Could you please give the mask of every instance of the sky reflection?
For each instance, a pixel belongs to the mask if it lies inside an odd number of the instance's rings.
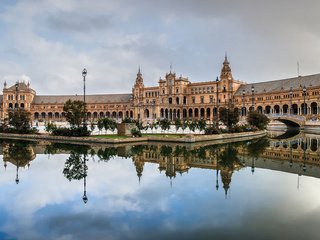
[[[170,180],[164,173],[160,173],[158,164],[145,162],[140,183],[132,158],[113,157],[108,162],[98,161],[97,157],[88,157],[87,195],[89,200],[85,205],[82,200],[83,192],[83,179],[70,181],[62,174],[68,154],[49,155],[37,154],[29,167],[19,169],[19,184],[15,183],[16,167],[9,162],[6,170],[1,169],[0,182],[0,239],[169,239],[302,239],[314,239],[319,237],[318,224],[320,219],[319,182],[318,178],[259,168],[252,174],[250,166],[234,170],[227,196],[219,173],[218,177],[219,189],[216,191],[216,169],[192,168]]]

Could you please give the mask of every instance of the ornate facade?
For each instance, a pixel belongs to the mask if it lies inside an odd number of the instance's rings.
[[[229,62],[226,55],[222,68],[220,77],[215,80],[204,82],[192,82],[186,77],[178,76],[172,71],[166,74],[164,78],[160,78],[157,86],[146,87],[140,69],[137,74],[132,93],[123,94],[86,95],[87,111],[87,119],[92,120],[104,117],[110,117],[118,119],[129,117],[151,123],[154,119],[165,118],[172,120],[177,118],[184,119],[204,119],[212,123],[218,119],[218,109],[222,107],[234,107],[238,109],[241,115],[245,116],[248,110],[254,109],[267,114],[287,114],[304,115],[308,118],[318,119],[320,108],[320,74],[273,81],[250,84],[234,79],[232,73]],[[4,82],[3,94],[0,98],[0,119],[6,118],[10,109],[23,108],[31,112],[33,120],[44,121],[64,121],[63,105],[68,99],[75,100],[83,100],[83,96],[40,96],[31,88],[29,83],[19,82],[9,88]]]

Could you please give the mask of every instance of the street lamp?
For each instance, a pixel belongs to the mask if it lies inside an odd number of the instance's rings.
[[[293,166],[293,162],[292,149],[292,145],[291,141],[289,141],[290,147],[290,162],[289,166],[292,167]]]
[[[252,97],[252,111],[254,111],[254,93],[255,89],[253,84],[251,87]]]
[[[219,99],[218,86],[219,79],[217,76],[216,81],[216,110],[215,119],[217,130],[219,126],[218,123],[218,106],[219,102],[218,97]]]
[[[84,85],[84,89],[83,87],[84,91],[84,117],[83,126],[85,129],[86,125],[86,105],[85,90],[86,90],[85,85],[85,80],[87,73],[87,71],[85,67],[82,72],[83,79]]]
[[[82,199],[85,205],[88,201],[88,200],[86,188],[86,174],[87,176],[86,171],[86,167],[87,169],[86,164],[86,156],[84,153],[84,191]]]
[[[306,171],[306,139],[305,142],[303,140],[304,145],[303,143],[303,167],[302,168],[305,173]]]
[[[18,98],[19,84],[20,83],[16,82],[15,87],[16,93],[15,94],[15,98],[16,102],[14,108],[16,111],[19,107]]]
[[[306,102],[305,104],[306,92],[307,90],[305,85],[303,86],[303,90],[304,104],[304,109],[303,107],[304,111],[304,114],[302,115],[306,115]]]
[[[215,150],[216,158],[216,189],[218,192],[219,186],[218,176],[219,172],[219,164],[217,150]]]
[[[244,113],[245,109],[245,93],[246,93],[245,89],[243,89],[242,94],[242,101],[243,105],[242,110],[242,116],[246,115],[244,114],[245,112]]]
[[[289,91],[290,97],[290,114],[293,114],[292,104],[293,90],[291,86],[290,89],[290,93]]]

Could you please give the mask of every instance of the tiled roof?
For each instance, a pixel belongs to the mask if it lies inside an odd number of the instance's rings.
[[[100,95],[86,95],[86,103],[126,103],[130,102],[130,101],[132,94],[102,94]],[[34,104],[63,104],[70,99],[73,100],[79,100],[83,101],[83,95],[66,95],[58,96],[60,95],[44,96],[39,95],[35,97],[33,101]]]
[[[275,80],[266,82],[254,83],[249,84],[241,85],[235,94],[236,95],[242,95],[243,89],[245,90],[246,94],[251,94],[251,87],[254,86],[255,94],[268,93],[273,92],[288,91],[289,93],[291,86],[293,90],[301,89],[304,85],[307,89],[311,87],[319,87],[320,85],[320,74],[315,74],[313,75],[305,76],[301,76],[293,78],[279,80]]]
[[[25,90],[29,89],[27,85],[23,82],[19,82],[18,85],[18,90]],[[14,85],[8,88],[8,90],[16,90],[16,84],[14,84]]]

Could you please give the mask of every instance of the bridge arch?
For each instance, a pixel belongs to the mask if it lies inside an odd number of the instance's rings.
[[[304,127],[305,123],[305,119],[303,116],[289,115],[275,115],[269,114],[271,115],[266,115],[270,118],[269,119],[277,121],[284,123],[287,127],[292,128],[297,128]]]

